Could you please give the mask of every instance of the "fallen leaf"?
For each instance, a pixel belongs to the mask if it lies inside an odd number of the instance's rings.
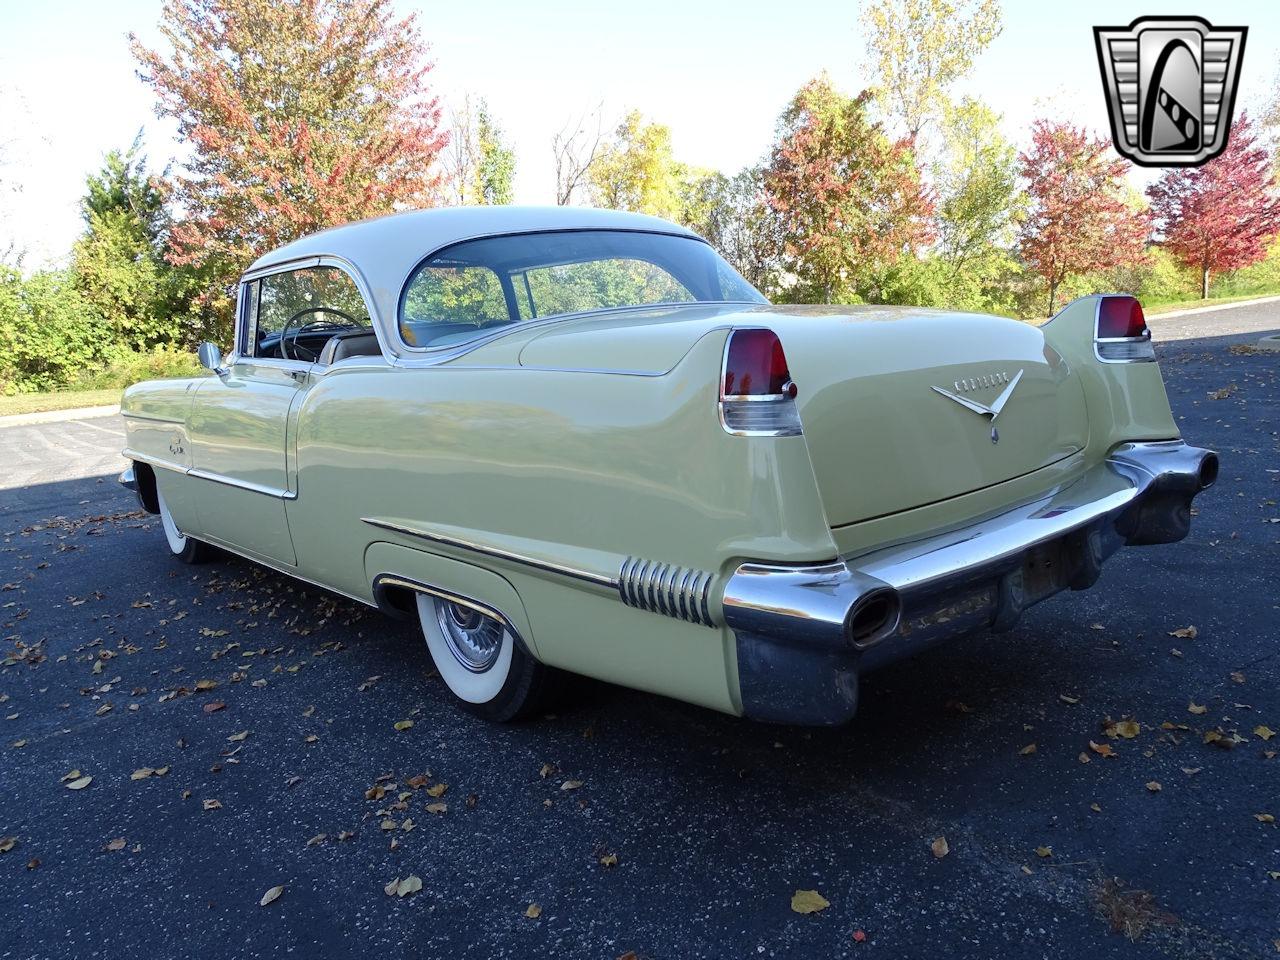
[[[1233,671],[1230,675],[1233,682],[1240,684],[1246,683],[1246,678],[1245,674],[1239,671]]]
[[[867,941],[867,935],[864,930],[858,929],[853,932],[852,936],[853,942],[861,943]]]
[[[195,689],[198,691],[206,691],[214,689],[218,686],[217,682],[215,680],[207,679],[201,679],[196,682]]]
[[[1183,628],[1179,628],[1168,632],[1168,635],[1182,639],[1195,639],[1198,635],[1197,629],[1193,624]]]
[[[226,739],[230,742],[241,742],[247,739],[250,731],[249,730],[245,730],[229,735]]]
[[[1253,733],[1265,741],[1268,741],[1275,736],[1275,731],[1265,725],[1260,725],[1254,728]]]
[[[600,857],[598,862],[604,867],[609,868],[617,866],[619,861],[616,854],[607,854]]]
[[[316,709],[314,705],[309,705],[302,713],[303,718],[310,718],[314,713]]]
[[[221,809],[222,807],[220,800],[213,798],[203,800],[202,805],[204,810],[208,811],[211,810]]]
[[[1097,622],[1090,624],[1090,629],[1097,631],[1101,631],[1105,630],[1105,626],[1100,623]]]
[[[1103,757],[1112,758],[1116,756],[1115,752],[1109,744],[1100,744],[1090,740],[1089,745],[1090,749],[1095,753]]]
[[[384,831],[393,831],[397,829],[399,825],[394,819],[384,819],[380,824],[380,828]]]
[[[1146,783],[1147,790],[1153,793],[1160,792],[1162,789],[1162,785],[1157,781],[1152,780]]]
[[[583,781],[570,779],[565,781],[561,784],[560,789],[564,791],[579,789],[584,785]]]
[[[327,834],[321,833],[314,836],[307,841],[306,846],[311,846],[319,844],[327,839]]]
[[[1038,846],[1034,851],[1039,858],[1050,858],[1052,855],[1052,848],[1049,846]]]
[[[0,837],[0,853],[6,853],[12,850],[16,845],[17,841],[17,837],[13,836],[8,836],[6,837]]]
[[[1182,767],[1181,769],[1183,773],[1190,776],[1198,774],[1204,768],[1198,767]]]
[[[78,778],[67,783],[66,788],[73,790],[81,790],[87,787],[92,781],[93,777],[86,775]]]
[[[1131,720],[1122,720],[1113,724],[1108,728],[1108,732],[1114,731],[1114,735],[1127,739],[1132,739],[1138,736],[1141,730],[1141,726],[1138,722]]]
[[[1031,743],[1020,749],[1019,754],[1023,756],[1031,755],[1037,753],[1037,746],[1035,743]]]
[[[948,855],[950,851],[948,841],[943,837],[938,837],[931,842],[930,848],[934,857],[940,859]]]
[[[1099,804],[1095,802],[1090,804],[1090,808],[1093,812],[1100,813],[1102,812]]]
[[[397,877],[385,885],[384,886],[384,893],[389,896],[393,896],[395,895],[399,885],[400,879]]]
[[[277,885],[267,890],[263,895],[259,904],[261,906],[266,906],[278,899],[284,890],[284,885]]]
[[[30,870],[34,870],[40,866],[41,862],[38,858],[31,858],[26,865],[26,869]]]
[[[553,765],[549,763],[544,763],[541,768],[539,774],[542,779],[546,779],[550,775],[556,772],[557,768]]]
[[[396,896],[402,898],[417,892],[421,890],[423,885],[421,879],[417,876],[412,874],[402,880],[398,884],[395,891]]]
[[[1273,880],[1280,881],[1280,869],[1275,871],[1268,871],[1269,878]]]
[[[1202,715],[1207,713],[1207,706],[1198,704],[1191,702],[1188,707],[1188,712],[1195,715]]]
[[[433,814],[442,814],[447,812],[448,804],[443,802],[434,802],[426,805],[426,811]]]
[[[14,748],[22,748],[26,746],[28,741],[25,739],[20,739],[15,741],[10,745]]]
[[[1060,694],[1059,699],[1063,702],[1070,705],[1074,705],[1080,703],[1079,698],[1070,696],[1065,694]]]
[[[1262,823],[1270,824],[1274,824],[1276,820],[1275,816],[1269,813],[1259,813],[1254,815],[1256,820]]]
[[[420,774],[409,777],[405,780],[405,784],[414,790],[424,787],[430,782],[430,778],[425,774]]]
[[[211,701],[203,706],[203,712],[207,714],[219,711],[225,708],[226,704],[221,701]]]
[[[64,783],[78,778],[82,775],[80,769],[73,769],[62,777],[59,781]]]
[[[830,902],[815,890],[796,890],[791,900],[791,909],[795,912],[801,914],[810,914],[819,912],[830,906]]]
[[[394,723],[394,729],[398,732],[403,732],[409,730],[414,726],[414,721],[406,719]]]
[[[447,791],[448,785],[444,783],[438,783],[426,789],[426,793],[433,798],[438,798],[444,795]]]
[[[535,903],[529,904],[524,912],[524,916],[531,919],[536,919],[540,917],[542,912],[541,906]]]

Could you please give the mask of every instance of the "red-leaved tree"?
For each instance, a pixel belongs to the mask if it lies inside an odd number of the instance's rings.
[[[1153,214],[1164,237],[1164,244],[1182,263],[1201,272],[1203,299],[1209,296],[1210,273],[1240,269],[1263,259],[1271,241],[1280,233],[1280,202],[1273,189],[1273,170],[1267,150],[1258,144],[1255,128],[1243,113],[1232,126],[1228,145],[1222,154],[1200,167],[1170,169],[1147,189]]]
[[[157,114],[175,119],[191,153],[174,186],[183,217],[172,229],[172,261],[204,268],[211,281],[206,295],[229,318],[228,292],[239,272],[260,253],[320,228],[433,201],[441,177],[436,160],[448,137],[441,127],[439,104],[426,85],[431,63],[413,17],[397,18],[389,0],[165,0],[160,28],[171,49],[152,51],[130,36],[143,79],[157,92]]]
[[[1020,173],[1026,182],[1030,208],[1019,233],[1019,252],[1023,260],[1046,281],[1048,289],[1048,313],[1054,313],[1058,289],[1069,276],[1103,268],[1130,265],[1141,260],[1150,230],[1149,216],[1128,206],[1124,197],[1123,178],[1130,164],[1123,159],[1110,155],[1111,145],[1104,139],[1090,137],[1087,132],[1068,123],[1055,123],[1042,119],[1034,122],[1031,148],[1020,155]]]
[[[873,284],[877,275],[932,239],[932,203],[923,185],[910,140],[894,141],[868,115],[869,93],[853,99],[844,95],[824,75],[807,83],[794,97],[779,121],[777,138],[764,177],[765,197],[778,219],[784,245],[784,267],[796,281],[789,295],[801,300],[837,301],[853,297]]]

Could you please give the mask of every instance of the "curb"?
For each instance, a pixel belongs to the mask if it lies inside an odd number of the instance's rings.
[[[0,416],[0,428],[24,425],[87,419],[111,416],[119,413],[120,405],[116,405],[73,408],[59,410]]]
[[[1222,304],[1206,306],[1153,314],[1147,317],[1148,323],[1154,322],[1158,324],[1161,320],[1211,312],[1221,310],[1257,305],[1280,301],[1280,295],[1274,295],[1265,297]]]

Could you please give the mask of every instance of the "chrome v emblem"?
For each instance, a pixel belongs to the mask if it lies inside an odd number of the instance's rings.
[[[991,437],[993,443],[998,443],[999,438],[994,422],[1004,408],[1019,382],[1024,371],[1020,369],[996,399],[989,405],[952,393],[938,386],[931,386],[934,391],[954,401],[977,414],[988,417],[992,424]]]

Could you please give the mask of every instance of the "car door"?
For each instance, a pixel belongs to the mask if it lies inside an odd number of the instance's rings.
[[[312,264],[274,272],[242,283],[237,346],[224,372],[203,382],[194,402],[190,422],[192,468],[188,474],[199,482],[198,508],[201,528],[211,540],[278,564],[297,564],[284,503],[298,496],[292,453],[291,427],[297,407],[310,384],[315,363],[324,342],[336,331],[368,324],[368,311],[352,279],[336,267]]]

